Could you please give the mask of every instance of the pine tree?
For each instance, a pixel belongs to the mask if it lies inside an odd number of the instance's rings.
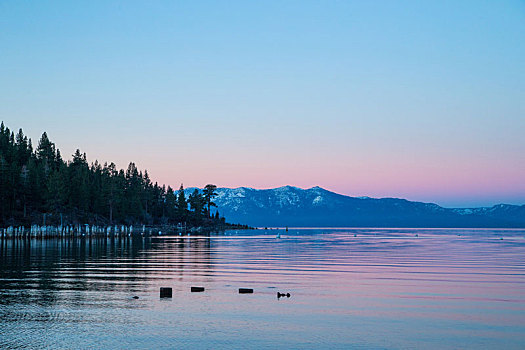
[[[211,207],[215,207],[217,206],[213,201],[213,197],[217,196],[217,193],[215,192],[217,188],[217,186],[212,184],[207,184],[204,189],[203,192],[204,197],[206,201],[207,209],[207,216],[211,218]]]
[[[115,209],[117,205],[118,200],[120,196],[120,189],[117,182],[118,171],[116,170],[116,166],[113,162],[108,166],[106,162],[102,170],[101,177],[102,199],[103,203],[105,203],[107,210],[107,215],[110,224],[113,224],[114,214]]]
[[[199,223],[202,219],[203,216],[206,212],[205,208],[206,204],[205,198],[200,194],[199,190],[195,189],[190,195],[188,199],[189,204],[196,222]]]
[[[166,211],[167,218],[169,223],[175,223],[177,220],[177,204],[177,198],[175,194],[173,189],[169,186],[168,186],[165,199]]]
[[[185,195],[183,184],[181,184],[181,185],[178,192],[177,201],[177,212],[178,220],[181,222],[185,222],[187,218],[188,204]]]
[[[41,161],[44,167],[44,172],[46,177],[52,169],[55,164],[55,145],[49,139],[46,132],[44,132],[41,137],[39,141],[38,146],[36,152],[36,158]]]
[[[145,170],[144,173],[143,179],[143,183],[142,200],[144,204],[144,216],[147,222],[148,221],[149,221],[151,217],[150,209],[151,205],[151,202],[153,198],[153,187],[147,170]]]
[[[59,213],[63,213],[68,200],[67,175],[66,168],[64,164],[63,166],[54,172],[48,177],[47,184],[47,196],[46,201],[47,207],[49,211]]]

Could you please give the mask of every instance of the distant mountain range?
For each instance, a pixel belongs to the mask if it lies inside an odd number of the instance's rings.
[[[409,201],[404,199],[388,198],[351,197],[335,193],[319,187],[304,189],[291,186],[285,186],[273,189],[233,188],[218,188],[215,200],[220,214],[225,216],[228,222],[246,224],[259,227],[422,227],[525,228],[525,206],[501,204],[491,207],[469,208],[444,208],[436,204]],[[185,194],[190,195],[194,188],[187,188]]]

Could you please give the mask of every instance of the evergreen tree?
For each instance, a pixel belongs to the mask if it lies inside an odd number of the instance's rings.
[[[113,224],[114,215],[114,211],[117,204],[120,192],[120,188],[118,187],[117,180],[118,171],[116,170],[116,166],[113,162],[108,166],[106,162],[101,172],[101,177],[102,201],[106,210],[110,225]]]
[[[142,200],[144,204],[144,212],[145,220],[149,222],[152,216],[150,212],[152,203],[153,195],[153,186],[151,181],[147,170],[144,171],[143,183]]]
[[[83,154],[77,149],[70,164],[69,169],[69,207],[75,210],[75,215],[82,216],[84,212],[86,212],[89,206],[89,189],[88,174],[89,170],[85,153]]]
[[[166,192],[165,201],[167,218],[169,223],[175,223],[177,220],[177,198],[173,190],[169,185]]]
[[[46,132],[44,132],[41,137],[39,141],[38,146],[36,152],[36,158],[43,163],[44,169],[44,173],[47,175],[52,169],[54,165],[55,161],[55,145],[49,139]]]
[[[206,201],[207,209],[207,216],[211,218],[211,207],[215,207],[217,206],[213,201],[213,197],[217,196],[217,193],[215,192],[217,188],[217,186],[212,184],[207,184],[204,189],[203,192],[204,197]]]
[[[49,176],[47,182],[47,197],[46,199],[47,209],[52,212],[63,213],[68,202],[67,174],[67,169],[65,165],[64,165]]]
[[[181,222],[186,222],[188,209],[188,204],[185,195],[183,184],[181,184],[181,185],[178,192],[177,201],[177,212],[178,220]]]
[[[197,189],[195,189],[190,195],[188,199],[188,201],[194,217],[196,221],[200,222],[203,216],[206,212],[205,208],[206,204],[205,198],[203,197]]]

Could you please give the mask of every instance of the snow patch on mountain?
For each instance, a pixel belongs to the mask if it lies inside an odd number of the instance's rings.
[[[502,204],[491,207],[473,208],[445,208],[433,203],[414,202],[403,199],[391,198],[350,197],[332,192],[317,186],[307,189],[289,186],[270,189],[255,189],[247,187],[231,188],[218,188],[214,201],[217,205],[217,209],[228,221],[256,226],[340,226],[407,227],[525,227],[525,206],[519,206]],[[187,197],[193,192],[194,188],[188,188],[185,192]]]
[[[312,202],[312,204],[317,205],[321,204],[322,200],[323,202],[323,198],[322,196],[318,196],[314,198]]]

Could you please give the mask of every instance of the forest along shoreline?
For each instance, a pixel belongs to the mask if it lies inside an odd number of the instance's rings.
[[[126,170],[118,169],[114,163],[101,165],[97,160],[88,165],[86,154],[77,149],[70,160],[64,161],[60,151],[44,132],[34,150],[31,141],[20,128],[16,134],[1,122],[0,128],[0,237],[62,237],[102,235],[106,236],[175,234],[219,231],[229,229],[249,229],[246,225],[227,223],[212,200],[216,195],[216,185],[208,184],[200,191],[196,189],[187,196],[183,185],[175,192],[172,187],[151,182],[147,169],[142,172],[131,161]]]

